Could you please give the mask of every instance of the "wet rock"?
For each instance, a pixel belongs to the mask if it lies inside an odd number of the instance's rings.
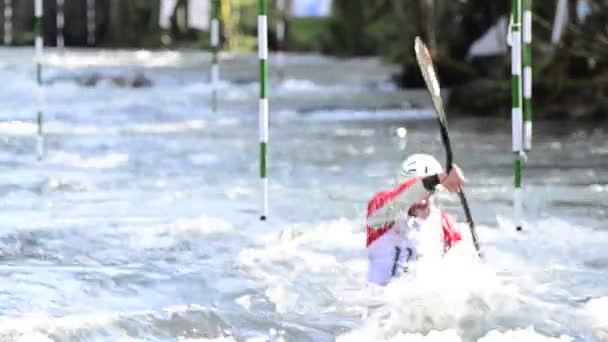
[[[122,88],[140,88],[151,87],[153,86],[153,82],[141,72],[137,72],[125,75],[113,76],[108,76],[97,73],[93,73],[85,76],[62,76],[47,80],[46,84],[52,84],[58,82],[72,81],[84,87],[94,87],[98,85],[102,82],[106,82],[114,86]]]
[[[128,82],[129,83],[131,87],[136,88],[146,87],[150,87],[153,85],[151,80],[146,77],[143,73],[139,72],[127,78]]]
[[[101,79],[103,79],[101,75],[94,73],[96,74],[89,75],[84,77],[77,81],[79,84],[87,87],[91,87],[96,86]]]

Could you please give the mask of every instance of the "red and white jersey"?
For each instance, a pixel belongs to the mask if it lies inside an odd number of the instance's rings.
[[[461,240],[461,236],[456,227],[454,220],[446,213],[436,208],[432,208],[428,217],[424,220],[407,216],[407,209],[415,203],[426,198],[432,194],[422,187],[420,178],[411,178],[392,190],[379,193],[368,203],[367,226],[367,243],[369,263],[367,281],[381,285],[388,283],[392,277],[406,272],[409,262],[421,257],[440,257],[457,242]]]

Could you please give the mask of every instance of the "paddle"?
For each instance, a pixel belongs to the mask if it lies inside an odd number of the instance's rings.
[[[415,43],[415,51],[417,61],[435,107],[440,128],[442,141],[446,151],[446,172],[449,173],[452,168],[453,155],[449,138],[446,117],[442,99],[440,95],[440,89],[437,77],[435,72],[431,55],[427,48],[420,38],[416,36]],[[463,191],[461,190],[459,195],[471,233],[474,246],[481,259],[482,254],[480,249],[474,223],[471,215],[467,200]]]

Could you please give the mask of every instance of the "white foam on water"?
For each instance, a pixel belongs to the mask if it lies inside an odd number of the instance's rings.
[[[595,298],[590,300],[585,304],[584,309],[587,314],[595,336],[601,340],[608,340],[608,297],[603,297],[599,298]]]
[[[177,341],[180,342],[237,342],[236,338],[231,337],[227,337],[209,338],[190,338],[178,337]],[[253,341],[251,340],[246,340],[249,341]]]
[[[319,93],[324,95],[333,94],[367,92],[376,90],[369,87],[358,84],[334,84],[330,85],[317,83],[307,79],[291,79],[291,78],[279,83],[273,91],[273,94],[278,95],[283,95],[309,93]],[[396,92],[400,90],[391,82],[377,83],[377,90],[385,92]]]
[[[252,187],[242,186],[234,185],[236,186],[232,186],[225,189],[224,192],[227,198],[231,200],[235,200],[241,198],[254,198],[256,191]]]
[[[55,178],[49,179],[46,185],[47,188],[53,191],[80,192],[90,191],[95,189],[95,185],[84,177],[80,176],[68,180]]]
[[[130,127],[127,127],[121,131],[123,132],[146,133],[174,133],[188,131],[196,131],[204,129],[207,125],[205,121],[201,120],[188,120],[188,121],[165,123],[155,123],[137,124]]]
[[[11,341],[18,342],[55,342],[50,337],[45,334],[36,332],[31,332],[27,333],[21,333],[16,336],[11,336]]]
[[[236,259],[243,275],[266,285],[262,295],[282,314],[296,313],[331,312],[359,318],[361,322],[357,328],[338,336],[345,341],[393,341],[405,337],[432,341],[439,337],[456,341],[484,338],[484,342],[505,340],[540,341],[572,341],[568,333],[573,328],[568,318],[554,319],[554,314],[568,312],[568,303],[544,299],[565,294],[554,282],[560,271],[582,267],[580,260],[603,253],[599,249],[608,242],[608,235],[604,232],[593,232],[564,221],[552,219],[526,224],[531,229],[523,233],[515,232],[509,221],[502,219],[497,227],[477,226],[485,258],[482,263],[475,255],[467,225],[461,225],[464,239],[441,260],[433,261],[420,260],[410,271],[407,277],[396,280],[384,288],[365,284],[367,261],[362,220],[340,220],[310,224],[296,224],[283,227],[280,232],[257,238],[258,246],[242,251]],[[603,317],[603,301],[590,305],[599,317]],[[561,334],[549,335],[545,333],[547,323],[552,331],[557,329]],[[250,299],[247,306],[254,310]],[[576,293],[576,288],[567,290]]]
[[[59,135],[63,134],[74,135],[116,135],[133,133],[152,134],[179,133],[179,132],[196,131],[202,130],[206,128],[207,124],[204,120],[188,120],[184,121],[151,123],[145,123],[110,126],[102,126],[75,124],[68,124],[55,121],[45,122],[43,132],[45,134]],[[38,130],[37,122],[29,121],[13,120],[9,121],[0,122],[0,133],[15,136],[29,136],[36,135]]]
[[[564,303],[573,298],[590,297],[585,291],[602,292],[606,269],[591,269],[584,264],[588,260],[607,260],[608,233],[586,227],[582,223],[553,219],[526,221],[524,233],[516,233],[509,219],[499,218],[498,225],[477,227],[486,258],[484,264],[471,261],[469,241],[465,241],[439,264],[420,264],[410,276],[381,289],[365,286],[367,261],[362,220],[315,221],[314,212],[305,224],[273,224],[261,228],[254,223],[243,229],[251,240],[235,261],[244,278],[249,278],[257,285],[236,301],[242,307],[255,313],[258,303],[267,300],[280,315],[276,324],[293,313],[306,313],[305,321],[314,320],[324,313],[328,324],[348,322],[340,340],[469,341],[469,338],[485,342],[570,340],[567,334],[588,330],[599,340],[607,340],[606,298],[603,294],[585,304]],[[101,88],[77,89],[72,84],[60,83],[46,87],[48,114],[44,134],[77,135],[161,134],[204,130],[207,126],[196,111],[201,95],[210,94],[211,89],[203,71],[197,84],[155,87],[155,91],[108,90]],[[202,244],[209,234],[231,232],[238,226],[232,216],[204,217],[160,223],[157,217],[107,218],[99,211],[88,217],[76,211],[62,212],[57,209],[35,213],[28,201],[7,195],[8,200],[28,209],[22,212],[14,211],[3,222],[21,229],[69,229],[72,224],[89,227],[113,221],[117,230],[128,229],[128,234],[109,237],[94,229],[100,241],[123,237],[136,248],[162,248],[198,238]],[[2,98],[5,104],[1,116],[15,120],[0,122],[0,134],[7,136],[35,136],[36,130],[33,92],[34,74],[30,48],[8,62],[19,66],[1,71],[9,82]],[[94,66],[190,66],[208,62],[210,55],[174,52],[71,50],[61,58],[50,53],[48,63],[59,66],[56,70]],[[301,115],[290,102],[283,111],[277,103],[273,118],[293,120],[297,125],[308,119],[310,123],[434,119],[433,110],[321,110]],[[0,333],[20,325],[22,341],[61,339],[63,326],[70,329],[107,322],[106,314],[93,312],[62,317],[19,318],[19,322],[0,319]],[[577,204],[600,202],[607,189],[601,183],[573,188],[555,173],[543,180],[551,184],[542,196],[565,198]],[[104,155],[65,154],[50,150],[51,162],[87,171],[92,168],[119,168],[129,163],[116,150]],[[347,86],[359,82],[331,71],[345,85],[325,86],[318,82],[295,78],[274,86],[280,94],[361,93],[361,89]],[[222,82],[220,98],[228,105],[242,106],[258,98],[258,82],[242,84]],[[166,109],[151,114],[172,117],[173,122],[141,123],[140,108],[152,108],[159,98]],[[257,187],[233,186],[218,195],[250,203],[258,191]],[[32,301],[39,305],[54,302],[55,294],[33,286],[22,291],[25,297],[34,294]],[[332,132],[337,136],[370,138],[374,130],[338,128]],[[118,308],[130,307],[129,300],[144,302],[154,296],[135,292],[129,299],[112,294]],[[243,110],[242,117],[226,119],[225,126],[239,126],[257,119],[249,110]],[[349,155],[367,157],[372,153],[383,154],[380,146],[366,148],[353,145]],[[362,174],[386,175],[381,162],[362,167]],[[191,163],[214,164],[214,157],[204,157],[204,145],[201,154],[192,156]],[[132,340],[127,335],[103,330],[106,340]],[[101,196],[128,198],[133,194],[130,190],[113,190]],[[294,58],[290,64],[319,64],[326,59]],[[65,186],[60,176],[51,176],[47,186],[56,189]],[[51,120],[59,113],[84,124],[72,124]],[[261,337],[251,337],[249,341],[266,341],[279,337],[263,332]],[[82,290],[77,286],[56,291],[61,296]],[[58,332],[58,337],[50,336],[39,329],[41,324]],[[320,105],[310,98],[297,99],[298,105]],[[599,147],[587,151],[593,155],[605,155],[607,148]],[[87,300],[78,299],[65,310],[73,310]],[[500,183],[491,191],[509,194]],[[163,326],[155,340],[165,338],[168,333]],[[128,248],[106,251],[122,256]],[[172,186],[159,183],[159,191],[166,192]],[[66,272],[49,266],[47,274]],[[556,149],[567,144],[549,142]],[[251,65],[255,66],[257,56],[251,55]],[[51,285],[62,284],[59,276]],[[604,228],[598,220],[593,227]],[[417,133],[408,127],[408,136]]]
[[[442,331],[432,330],[426,334],[416,333],[400,333],[390,338],[386,339],[386,341],[393,342],[405,341],[410,342],[463,342],[455,330],[448,330]],[[372,342],[378,340],[365,336],[359,335],[358,331],[340,336],[336,340],[336,342],[362,342],[366,341]]]
[[[59,151],[53,151],[48,154],[48,164],[66,166],[77,168],[90,169],[112,169],[121,167],[127,165],[129,161],[129,157],[127,154],[119,153],[111,153],[106,155],[94,157],[84,157],[79,154]]]
[[[510,330],[503,332],[496,330],[491,331],[483,337],[477,340],[477,342],[510,342],[514,341],[537,342],[570,342],[574,341],[574,338],[567,335],[562,335],[558,337],[554,337],[546,336],[535,331],[534,327],[529,327],[525,329],[520,329]]]
[[[56,102],[66,100],[64,101],[68,101],[79,94],[79,92],[82,92],[82,87],[74,82],[63,82],[59,81],[49,85],[45,86],[46,97],[52,99],[52,103],[46,103],[47,106],[54,105]]]
[[[593,184],[589,186],[589,187],[591,191],[600,193],[604,192],[608,192],[608,185],[594,184]]]
[[[334,248],[336,244],[344,248],[352,248],[356,243],[360,247],[362,237],[360,233],[353,236],[351,230],[353,226],[346,220],[339,220],[322,224],[316,227],[311,227],[295,225],[284,229],[281,233],[254,237],[260,239],[261,247],[246,249],[237,255],[237,263],[242,271],[248,276],[267,284],[264,294],[270,302],[275,305],[277,312],[283,313],[292,311],[305,312],[318,312],[318,306],[319,301],[327,303],[328,298],[319,297],[320,293],[311,292],[307,282],[302,280],[310,275],[330,281],[335,280],[336,274],[344,273],[345,277],[338,280],[339,283],[348,282],[348,268],[351,262],[340,262],[333,253],[322,252],[308,246],[310,244],[317,248]],[[329,231],[332,235],[332,239],[319,239],[320,235],[326,235]],[[307,231],[304,227],[310,228],[314,231]]]
[[[143,310],[124,312],[106,312],[98,311],[70,314],[63,316],[51,316],[46,313],[36,312],[26,313],[16,317],[4,317],[0,319],[0,338],[11,336],[10,340],[25,341],[45,341],[58,339],[62,340],[79,335],[88,331],[92,337],[98,337],[109,338],[114,341],[132,341],[140,340],[129,336],[127,328],[121,326],[119,322],[124,321],[138,321],[147,325],[156,323],[145,322],[151,319],[170,319],[175,315],[181,315],[199,312],[213,312],[213,309],[194,304],[178,305],[157,310]]]
[[[316,111],[308,114],[302,115],[303,119],[318,122],[345,122],[368,121],[402,120],[427,120],[436,118],[436,115],[432,109],[398,109],[376,110],[369,110],[365,111],[361,110],[345,110]]]
[[[366,291],[351,293],[347,302],[349,307],[359,309],[363,319],[362,325],[349,334],[365,336],[370,340],[388,340],[402,333],[410,333],[453,329],[462,334],[467,330],[478,330],[477,322],[487,320],[492,321],[491,314],[510,315],[517,314],[521,308],[518,303],[519,292],[515,284],[510,284],[499,277],[487,266],[463,254],[454,253],[438,261],[419,261],[410,271],[407,277],[396,280],[383,289],[372,285]],[[476,322],[473,326],[465,328],[466,322]]]
[[[277,276],[273,282],[274,283],[265,292],[266,297],[268,298],[270,302],[274,303],[276,312],[283,314],[289,311],[296,310],[297,302],[299,297],[296,291],[293,291],[291,287],[288,282],[283,281]]]
[[[247,91],[247,89],[245,89],[231,88],[222,93],[222,98],[227,101],[246,101],[251,99],[255,97],[255,92],[251,91]]]
[[[273,98],[280,97],[287,97],[301,95],[322,94],[324,97],[332,94],[342,94],[367,91],[367,89],[355,86],[343,85],[322,85],[309,80],[299,79],[289,79],[277,84],[273,82],[270,85]],[[243,101],[255,99],[259,96],[259,84],[255,78],[251,81],[240,84],[233,83],[228,80],[222,80],[217,83],[217,89],[219,97],[224,101]],[[190,95],[201,95],[210,96],[214,89],[211,83],[207,82],[197,82],[183,86],[183,92]]]
[[[235,230],[234,226],[228,221],[218,218],[206,216],[187,219],[180,219],[170,224],[162,225],[126,226],[122,228],[129,236],[129,245],[133,248],[145,249],[154,248],[170,248],[184,241],[191,241],[199,238],[203,238],[211,234],[226,233]]]
[[[172,226],[172,232],[177,236],[186,239],[199,236],[203,236],[215,233],[223,233],[231,231],[235,229],[232,223],[223,219],[212,217],[204,216],[199,218],[189,219],[181,219],[176,221]]]
[[[0,122],[0,133],[10,135],[23,136],[27,136],[36,134],[37,130],[37,125],[30,122],[24,121],[13,120],[7,121]]]
[[[583,225],[555,218],[541,219],[535,222],[524,221],[524,232],[516,232],[512,221],[498,215],[498,231],[494,231],[493,243],[496,249],[507,252],[514,258],[520,259],[527,269],[547,275],[547,272],[581,268],[584,261],[607,256],[605,247],[608,242],[608,232],[604,231],[591,230]],[[510,267],[518,272],[519,269]]]
[[[95,52],[89,52],[82,50],[71,49],[60,54],[53,51],[45,53],[43,60],[43,64],[49,66],[74,69],[86,67],[133,66],[158,67],[176,66],[182,61],[182,53],[175,51],[163,51],[135,50],[119,50],[115,51],[105,50],[95,50]]]
[[[63,317],[53,317],[43,313],[28,313],[20,317],[6,318],[0,319],[0,335],[8,335],[15,332],[23,336],[35,336],[42,339],[44,335],[48,336],[61,331],[65,331],[109,326],[117,319],[118,313],[99,313],[93,314],[71,315]]]
[[[320,93],[324,94],[353,92],[359,90],[359,88],[355,86],[341,85],[322,85],[306,79],[287,79],[279,84],[273,91],[273,94],[278,95],[285,95],[303,93]]]
[[[304,92],[319,91],[325,88],[309,80],[288,79],[280,83],[278,90],[286,92]]]
[[[235,302],[245,309],[248,310],[250,310],[252,306],[252,300],[251,295],[244,295],[235,299]]]
[[[185,85],[180,89],[182,89],[181,93],[190,95],[194,95],[198,96],[203,95],[210,96],[214,90],[213,84],[209,81],[203,81],[201,82],[197,82]],[[230,92],[236,91],[238,92],[243,87],[236,86],[225,80],[221,80],[216,83],[215,90],[218,90],[218,94],[221,98],[225,98]]]
[[[220,163],[221,160],[220,157],[214,154],[206,153],[197,153],[199,154],[194,154],[189,156],[189,159],[192,164],[197,166],[206,165],[214,165]]]

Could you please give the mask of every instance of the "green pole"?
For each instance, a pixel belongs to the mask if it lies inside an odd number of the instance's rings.
[[[86,9],[87,25],[87,42],[89,46],[94,46],[96,43],[96,4],[95,0],[87,0],[86,4],[87,10]]]
[[[514,225],[518,231],[522,230],[522,215],[523,211],[521,182],[522,176],[522,88],[521,81],[522,67],[521,58],[522,54],[521,43],[521,0],[512,0],[512,29],[511,33],[512,37],[511,41],[512,55],[512,82],[511,86],[512,90],[512,128],[513,150],[515,159],[514,164],[514,201],[513,205]]]
[[[527,152],[531,150],[532,146],[532,118],[533,114],[532,91],[533,78],[532,47],[532,13],[533,0],[523,0],[523,6],[524,10],[523,15],[523,79],[524,82],[523,89],[524,127],[524,150]]]
[[[7,45],[12,45],[13,37],[12,31],[13,11],[12,4],[12,0],[4,0],[4,44]]]
[[[212,58],[211,72],[212,94],[212,106],[214,113],[217,109],[217,88],[219,80],[219,38],[220,34],[219,32],[220,28],[219,15],[220,0],[212,0],[212,9],[211,32]]]
[[[37,141],[37,150],[38,160],[42,159],[44,150],[43,129],[43,95],[42,72],[43,45],[44,45],[42,33],[43,23],[43,0],[35,0],[35,19],[34,23],[35,41],[35,59],[36,67],[37,89]]]
[[[268,65],[267,22],[267,0],[259,0],[258,31],[258,50],[260,62],[260,73],[259,77],[260,87],[259,112],[259,129],[260,151],[260,174],[262,182],[262,212],[260,218],[262,220],[266,220],[268,213],[268,190],[267,167],[267,154],[268,132]]]
[[[57,30],[56,43],[57,49],[62,52],[65,46],[64,35],[64,26],[65,22],[64,9],[64,0],[57,0],[56,23]]]
[[[277,0],[276,5],[278,14],[277,17],[278,17],[276,29],[277,45],[277,66],[279,83],[283,81],[285,76],[285,58],[284,53],[286,45],[285,43],[286,35],[286,20],[287,22],[286,7],[285,0]]]

